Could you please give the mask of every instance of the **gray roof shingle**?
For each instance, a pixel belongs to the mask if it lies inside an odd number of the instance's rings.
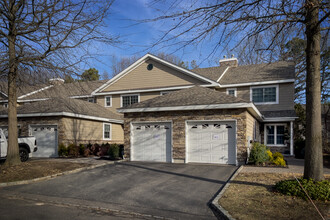
[[[123,120],[123,116],[112,112],[107,109],[106,108],[95,103],[91,103],[86,101],[76,99],[68,98],[53,98],[48,100],[35,102],[28,104],[22,105],[17,108],[17,113],[20,114],[46,113],[61,113],[63,112],[79,114],[83,115],[99,117],[118,120]],[[4,115],[8,114],[8,109],[2,108],[0,111],[0,115]]]
[[[104,83],[109,80],[101,80],[97,81],[90,81],[80,82],[68,83],[57,85],[55,85],[52,87],[36,93],[23,98],[20,100],[29,100],[33,99],[52,98],[61,97],[82,96],[86,96],[91,95],[92,92],[104,84]]]
[[[242,99],[225,94],[215,90],[199,86],[195,86],[190,88],[177,91],[169,93],[165,95],[151,99],[125,107],[120,109],[146,108],[153,107],[168,107],[181,106],[204,105],[221,104],[244,103],[249,103]]]
[[[261,64],[249,65],[234,67],[230,67],[221,79],[219,83],[223,85],[231,84],[235,84],[255,82],[294,79],[295,77],[295,67],[293,62],[280,61],[280,62]],[[227,67],[222,67],[218,67],[204,68],[191,70],[192,71],[215,81],[219,79],[219,78],[226,68]]]

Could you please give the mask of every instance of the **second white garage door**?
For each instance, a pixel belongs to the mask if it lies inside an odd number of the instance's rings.
[[[211,121],[201,121],[197,122],[187,122],[187,131],[188,135],[187,142],[187,162],[207,163],[230,164],[236,164],[236,145],[235,141],[236,139],[235,135],[236,131],[235,126],[235,122],[219,121],[209,122]]]
[[[132,124],[131,154],[131,161],[148,161],[167,162],[171,162],[171,123],[134,123]]]
[[[36,138],[38,150],[35,152],[33,152],[32,157],[57,157],[58,155],[57,142],[57,126],[55,125],[30,125],[30,135],[34,136]]]

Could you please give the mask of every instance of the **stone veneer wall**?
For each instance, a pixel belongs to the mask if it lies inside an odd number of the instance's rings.
[[[247,115],[251,115],[244,109],[223,109],[219,110],[206,110],[184,111],[155,112],[135,113],[124,113],[124,133],[125,155],[128,159],[130,155],[130,122],[151,122],[172,121],[172,133],[173,137],[172,150],[173,154],[172,156],[174,160],[185,160],[185,122],[188,120],[224,120],[233,119],[237,121],[237,135],[236,133],[237,141],[236,140],[237,148],[237,159],[239,163],[244,163],[247,155],[247,139],[246,135],[247,123],[246,121]]]

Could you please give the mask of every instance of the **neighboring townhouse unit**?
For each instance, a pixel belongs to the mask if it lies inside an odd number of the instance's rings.
[[[21,92],[18,97],[18,106],[17,110],[19,135],[32,135],[36,137],[38,148],[37,152],[32,153],[32,157],[58,157],[58,145],[61,143],[65,144],[112,143],[123,144],[123,119],[122,115],[113,113],[107,109],[94,103],[94,99],[91,95],[91,92],[106,82],[104,81],[80,82],[64,84],[61,80],[52,80],[52,85],[44,85],[27,89],[25,94]],[[8,108],[0,108],[0,127],[7,133],[8,123],[8,118],[7,109]],[[7,103],[7,99],[2,99],[2,103]]]
[[[19,126],[32,134],[42,133],[42,138],[47,136],[40,131],[48,127],[42,125],[56,125],[57,132],[55,136],[56,144],[52,148],[56,155],[57,143],[80,143],[88,141],[124,143],[126,158],[136,161],[184,162],[231,164],[245,163],[252,141],[264,143],[274,151],[278,151],[287,154],[293,154],[293,123],[296,117],[294,110],[294,80],[295,72],[293,63],[283,62],[243,66],[239,66],[236,58],[222,59],[218,67],[204,68],[188,70],[149,54],[147,54],[110,80],[62,84],[56,79],[54,85],[48,85],[20,96],[17,102],[21,104],[19,112]],[[6,103],[5,93],[3,93],[1,102]],[[28,108],[26,103],[30,103],[33,108]],[[6,127],[5,120],[0,123]],[[34,128],[34,124],[43,126]],[[70,103],[69,107],[65,107],[66,103]],[[5,113],[1,117],[6,118]]]

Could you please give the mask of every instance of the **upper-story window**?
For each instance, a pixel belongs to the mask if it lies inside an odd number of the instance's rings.
[[[92,103],[96,102],[94,101],[94,97],[91,97],[90,99],[89,97],[87,101]]]
[[[237,89],[235,88],[228,88],[226,91],[227,94],[230,95],[237,97]]]
[[[278,98],[279,100],[278,93],[278,85],[271,85],[273,86],[252,87],[250,88],[251,100],[252,101],[256,104],[278,104]]]
[[[138,103],[139,101],[139,95],[137,94],[133,94],[135,95],[125,95],[121,96],[121,107],[125,107],[129,105],[131,105],[135,103]]]
[[[105,107],[111,107],[112,105],[112,97],[110,96],[105,96]]]

